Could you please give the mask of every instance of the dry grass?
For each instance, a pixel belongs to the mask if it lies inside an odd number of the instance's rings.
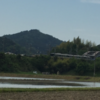
[[[65,92],[61,91],[63,92],[29,92],[15,93],[16,92],[12,93],[0,93],[0,100],[100,100],[100,91],[63,91]]]

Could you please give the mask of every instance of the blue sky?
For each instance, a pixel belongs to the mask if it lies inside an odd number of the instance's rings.
[[[85,40],[89,40],[96,43],[96,44],[100,44],[100,0],[0,0],[0,36],[2,36],[6,34],[11,34],[26,30],[34,29],[38,29],[42,32],[48,34],[49,34],[59,39],[64,41],[73,40],[74,37],[79,37]]]

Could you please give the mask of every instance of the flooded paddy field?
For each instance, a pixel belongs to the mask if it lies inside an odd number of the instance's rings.
[[[0,93],[0,100],[100,100],[100,91],[59,91],[61,92],[57,91],[56,92],[52,91],[54,92],[19,92],[15,93],[17,92],[9,93]]]
[[[0,77],[0,88],[60,88],[64,87],[67,88],[65,87],[69,88],[67,87],[72,88],[74,88],[81,87],[79,88],[83,87],[81,88],[90,87],[100,87],[100,82],[86,82],[74,81],[70,81],[63,79],[55,79],[41,78],[35,78],[21,77],[6,77],[2,76],[4,77]]]
[[[67,82],[63,80],[31,80],[23,79],[25,80],[15,79],[0,79],[0,83],[5,83],[18,84],[24,84],[28,85],[26,84],[35,85],[53,85],[60,86],[58,85],[63,86],[85,86],[83,85],[78,83],[68,82]]]
[[[55,91],[56,89],[52,91],[47,91],[48,89],[47,90],[45,91],[37,91],[33,92],[35,91],[31,92],[29,91],[24,91],[18,92],[21,90],[17,91],[18,90],[13,91],[13,92],[8,89],[7,91],[9,92],[4,91],[0,92],[0,100],[100,100],[100,89],[98,90],[89,90],[87,89],[86,91],[80,90],[75,90],[77,91],[73,90],[72,91],[70,90],[63,90],[66,88],[70,88],[83,87],[81,88],[88,87],[86,88],[91,87],[100,87],[100,83],[98,82],[83,82],[73,81],[69,81],[65,79],[55,79],[41,78],[19,77],[6,77],[2,76],[4,77],[0,77],[0,88],[3,90],[2,88],[21,88],[22,91],[23,89],[24,88],[28,88],[29,90],[33,88],[47,88],[51,89],[52,88],[65,88],[61,90],[58,89],[58,91]]]
[[[60,88],[64,87],[77,86],[85,86],[82,84],[71,82],[67,82],[62,79],[53,79],[39,78],[33,78],[19,77],[0,77],[0,88],[55,88],[59,87]]]

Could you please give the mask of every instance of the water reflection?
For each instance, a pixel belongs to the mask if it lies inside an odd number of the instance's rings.
[[[15,83],[10,83],[9,79],[10,81],[10,79],[15,80],[15,79],[20,80],[57,80],[58,82],[58,79],[53,79],[39,78],[33,78],[19,77],[0,77],[0,81],[1,79],[0,84],[0,88],[60,88],[65,87],[66,89],[66,87],[70,88],[74,88],[81,87],[81,88],[88,87],[100,87],[100,83],[98,82],[93,83],[95,82],[77,82],[73,81],[59,80],[60,82],[65,83],[71,84],[71,83],[76,84],[80,84],[79,86],[77,85],[78,86],[72,85],[73,86],[69,85],[64,86],[60,85],[35,85],[30,83],[29,85],[29,83],[25,84],[22,83],[22,84],[17,83],[19,84]],[[2,79],[5,80],[9,80],[7,81],[2,81]]]
[[[69,83],[73,83],[80,84],[85,85],[80,87],[100,87],[100,82],[82,82],[70,81],[64,81],[65,84],[66,82]]]
[[[41,78],[33,78],[21,77],[0,77],[0,79],[12,79],[25,80],[65,80],[63,79],[53,79]]]
[[[68,86],[63,86],[49,85],[38,85],[24,84],[16,84],[4,83],[0,83],[0,88],[58,88],[66,87]]]

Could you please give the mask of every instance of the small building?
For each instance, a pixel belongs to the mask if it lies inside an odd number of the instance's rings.
[[[62,58],[72,58],[73,57],[79,59],[83,59],[90,60],[94,60],[98,57],[100,57],[100,51],[89,51],[87,52],[82,55],[76,55],[68,54],[54,53],[49,54],[52,56],[56,56]]]
[[[37,74],[37,71],[33,71],[34,74]]]

